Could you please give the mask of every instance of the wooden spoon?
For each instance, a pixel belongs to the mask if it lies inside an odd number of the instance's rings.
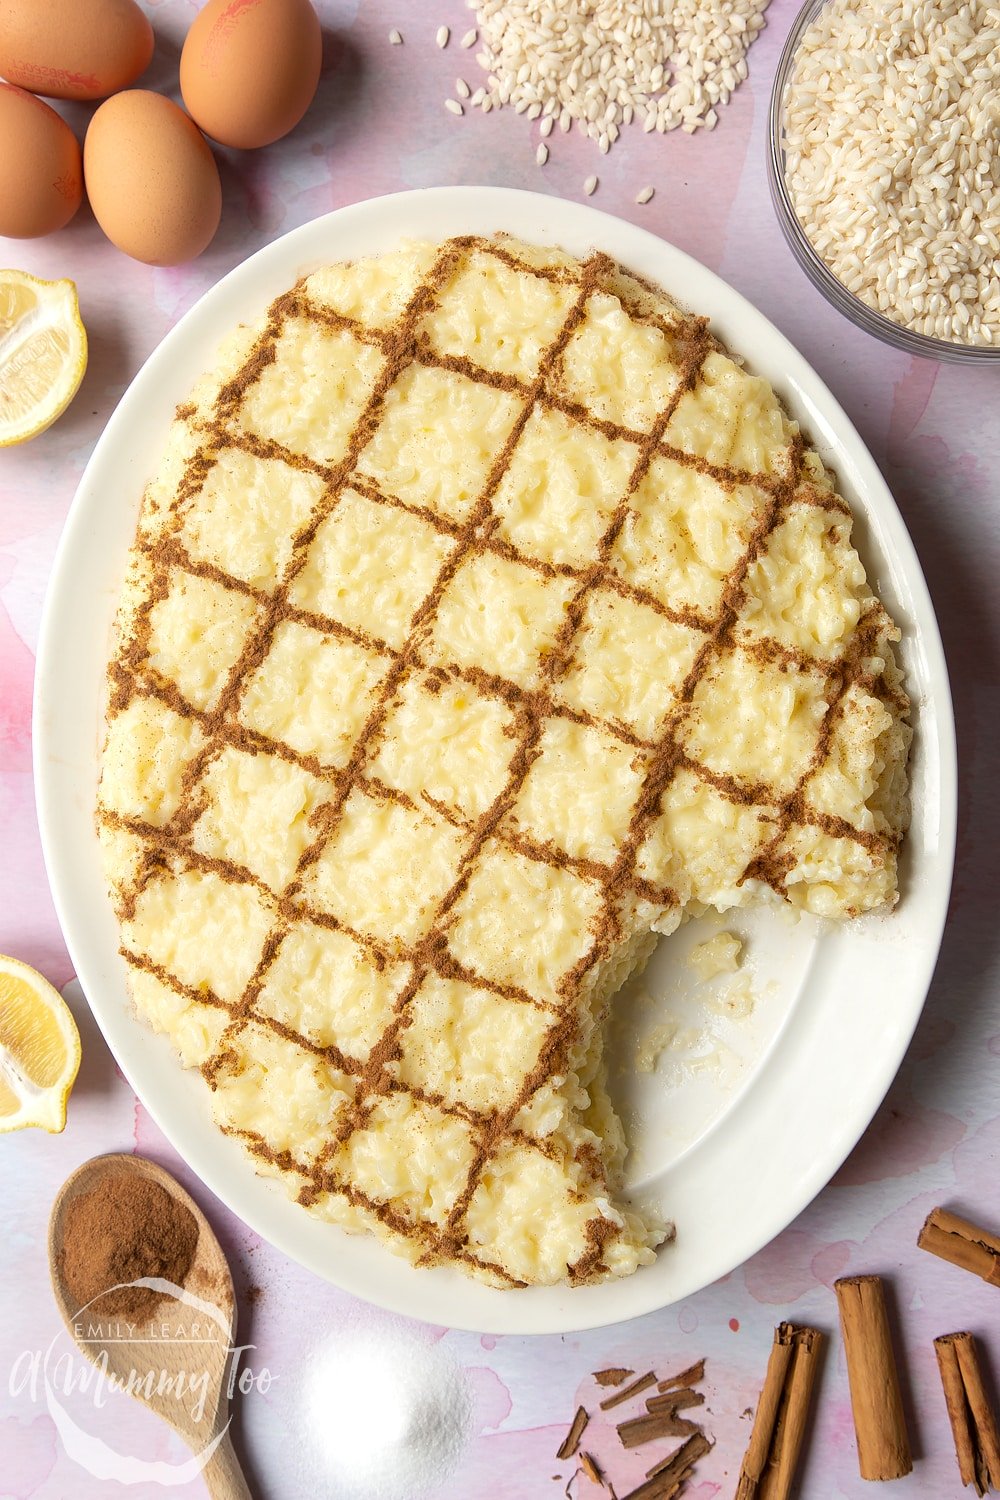
[[[50,1270],[57,1305],[70,1334],[81,1351],[96,1364],[104,1356],[108,1379],[133,1380],[127,1389],[180,1434],[197,1455],[219,1439],[201,1472],[212,1500],[253,1500],[229,1438],[227,1374],[235,1338],[236,1306],[230,1269],[214,1232],[197,1204],[165,1169],[148,1160],[128,1154],[106,1154],[85,1162],[68,1178],[56,1198],[50,1218],[48,1245]],[[125,1320],[91,1312],[89,1327],[85,1308],[82,1317],[65,1279],[63,1267],[66,1210],[76,1197],[92,1190],[109,1174],[121,1181],[122,1174],[135,1174],[156,1182],[191,1212],[198,1225],[197,1246],[183,1289],[210,1306],[208,1313],[187,1301],[165,1295],[144,1319]],[[178,1396],[176,1380],[181,1373],[187,1378]],[[115,1338],[125,1326],[127,1338]],[[154,1379],[140,1384],[148,1372]]]

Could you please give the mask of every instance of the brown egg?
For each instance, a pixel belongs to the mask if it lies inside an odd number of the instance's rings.
[[[153,53],[154,35],[150,22],[133,0],[5,0],[0,6],[0,72],[8,81],[46,96],[85,101],[103,98],[129,85],[147,69]]]
[[[150,91],[134,90],[114,95],[98,108],[91,121],[84,145],[84,171],[88,194],[96,219],[111,242],[133,258],[154,265],[173,265],[195,258],[206,248],[217,230],[221,211],[221,186],[217,166],[207,142],[186,114],[170,100]]]
[[[246,149],[264,146],[287,134],[299,122],[314,97],[320,73],[322,42],[319,20],[309,0],[209,0],[193,23],[185,41],[180,60],[180,86],[185,105],[198,125],[210,136],[224,145]]]
[[[47,234],[64,226],[76,212],[82,199],[83,177],[80,149],[76,137],[63,119],[49,106],[26,91],[0,82],[0,235],[24,239]]]

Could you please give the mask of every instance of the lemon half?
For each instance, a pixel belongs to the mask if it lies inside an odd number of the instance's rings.
[[[45,281],[18,270],[0,270],[0,447],[22,443],[44,431],[62,414],[78,390],[87,365],[87,335],[80,317],[76,286],[71,280]]]
[[[56,1134],[65,1127],[66,1103],[79,1067],[81,1050],[79,1034],[70,1010],[58,992],[34,969],[15,959],[0,955],[0,1133],[34,1125]]]

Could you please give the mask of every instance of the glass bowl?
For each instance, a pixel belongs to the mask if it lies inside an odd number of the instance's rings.
[[[896,323],[861,300],[838,279],[814,249],[795,213],[785,178],[784,125],[784,94],[803,35],[828,0],[807,0],[795,20],[780,57],[771,95],[768,126],[767,169],[771,196],[782,231],[799,266],[828,301],[856,325],[899,350],[915,355],[949,362],[986,364],[1000,360],[1000,346],[964,345],[923,334]]]

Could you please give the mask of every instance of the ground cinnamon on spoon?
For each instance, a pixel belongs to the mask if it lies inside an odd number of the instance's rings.
[[[97,1318],[146,1319],[166,1294],[127,1284],[144,1277],[160,1277],[181,1287],[191,1268],[198,1239],[198,1224],[192,1212],[156,1182],[130,1171],[110,1171],[100,1177],[95,1187],[73,1198],[66,1206],[60,1262],[65,1285],[78,1308]]]

